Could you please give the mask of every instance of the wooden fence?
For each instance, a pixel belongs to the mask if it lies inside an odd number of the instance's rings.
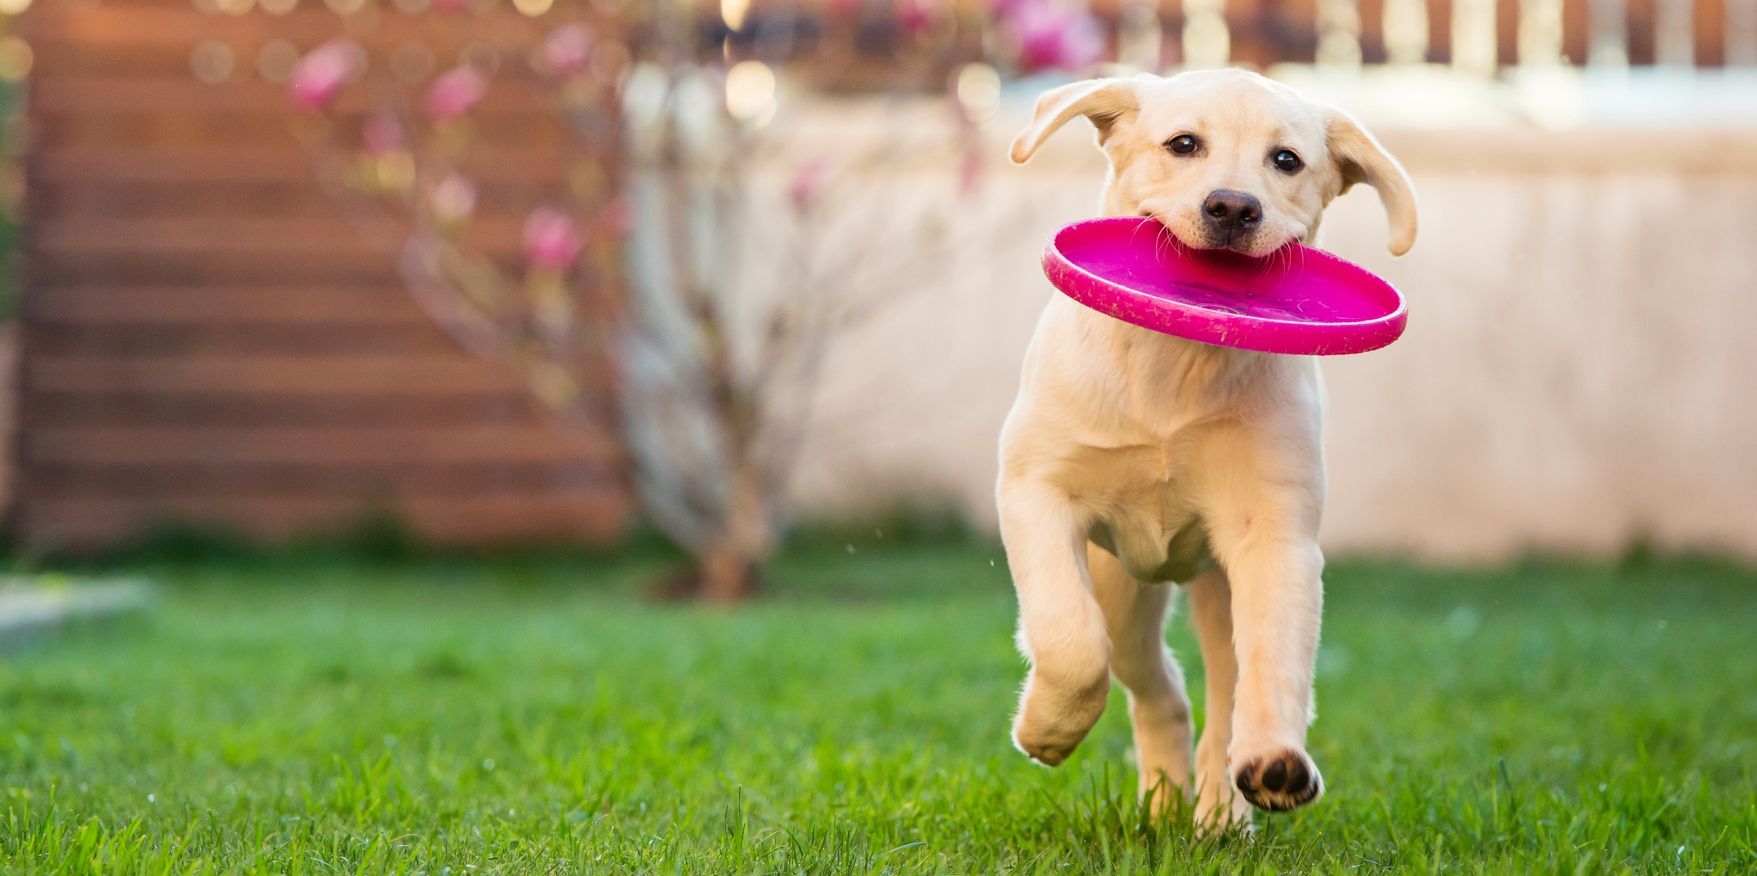
[[[337,15],[317,2],[276,14],[228,15],[178,0],[43,0],[20,20],[36,58],[31,82],[15,527],[27,543],[50,549],[115,544],[163,520],[208,524],[268,537],[344,527],[373,514],[394,514],[425,539],[451,544],[609,539],[622,530],[631,508],[610,420],[560,429],[539,411],[514,370],[463,351],[417,305],[396,274],[399,235],[366,235],[318,185],[311,154],[292,134],[285,89],[259,74],[258,61],[286,48],[305,50],[340,32]],[[484,142],[470,169],[483,186],[479,235],[495,252],[517,253],[521,196],[560,184],[561,162],[550,160],[566,132],[537,107],[534,89],[512,76],[498,78]],[[463,45],[531,46],[527,22],[510,11],[464,17],[439,37],[441,54]],[[366,39],[396,40],[407,22],[388,14]],[[207,52],[207,84],[190,73],[197,50]]]

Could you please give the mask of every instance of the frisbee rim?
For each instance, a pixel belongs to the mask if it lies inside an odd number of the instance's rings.
[[[1389,294],[1395,306],[1383,314],[1362,320],[1336,321],[1305,321],[1243,313],[1226,313],[1208,309],[1171,297],[1152,294],[1094,273],[1064,254],[1061,247],[1066,237],[1102,224],[1131,224],[1135,229],[1158,220],[1148,217],[1105,217],[1074,222],[1057,230],[1043,250],[1042,269],[1056,290],[1085,307],[1132,325],[1163,334],[1217,346],[1291,355],[1344,355],[1378,350],[1400,338],[1407,325],[1408,300],[1395,285],[1343,257],[1295,242],[1305,259],[1324,262]],[[1151,318],[1131,318],[1130,309],[1144,310]]]

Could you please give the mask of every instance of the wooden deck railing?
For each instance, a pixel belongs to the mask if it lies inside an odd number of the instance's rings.
[[[1603,68],[1646,66],[1684,68],[1757,66],[1757,0],[1286,0],[1184,0],[1180,3],[1132,0],[1093,0],[1093,10],[1111,21],[1165,29],[1174,66],[1213,66],[1241,62],[1265,66],[1281,63],[1308,63],[1331,68],[1439,63],[1485,77],[1508,67],[1538,68],[1569,64]]]

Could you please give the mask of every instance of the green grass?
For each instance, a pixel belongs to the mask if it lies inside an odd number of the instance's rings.
[[[0,870],[124,872],[240,871],[923,872],[1757,871],[1757,580],[1748,569],[1705,561],[1655,560],[1606,569],[1546,562],[1468,574],[1358,561],[1332,564],[1313,747],[1331,792],[1309,811],[1264,819],[1256,839],[1196,840],[1184,826],[1148,824],[1134,803],[1121,694],[1077,756],[1059,771],[1033,767],[1008,747],[1005,729],[1022,665],[1010,647],[1011,597],[998,551],[987,544],[865,538],[849,546],[820,540],[787,556],[766,599],[736,612],[644,602],[634,594],[663,564],[659,557],[376,561],[317,556],[138,559],[125,567],[163,582],[163,606],[144,620],[83,630],[0,658]],[[1181,622],[1170,637],[1199,688],[1196,652]]]

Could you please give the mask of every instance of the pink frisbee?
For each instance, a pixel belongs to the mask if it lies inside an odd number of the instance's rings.
[[[1058,231],[1043,253],[1042,266],[1052,285],[1077,302],[1114,318],[1154,331],[1214,345],[1281,354],[1328,355],[1359,353],[1381,348],[1398,339],[1406,325],[1406,303],[1390,283],[1353,264],[1328,253],[1298,245],[1262,260],[1228,252],[1186,250],[1152,218],[1104,218],[1073,223]]]

